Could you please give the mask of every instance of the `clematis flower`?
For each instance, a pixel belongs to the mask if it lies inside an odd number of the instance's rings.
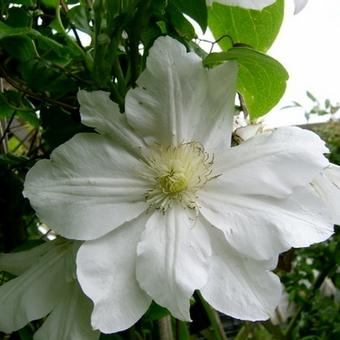
[[[309,188],[311,187],[318,196],[323,200],[327,207],[332,218],[334,224],[340,225],[340,166],[330,163],[327,167],[322,170],[312,181],[307,187]],[[236,129],[233,133],[233,139],[240,143],[241,143],[260,134],[266,134],[271,133],[270,129],[266,129],[265,126],[260,123],[258,124],[252,124],[240,127]]]
[[[29,172],[26,178],[24,195],[28,198],[42,220],[64,237],[86,241],[81,245],[77,255],[77,276],[84,293],[95,302],[91,320],[93,327],[105,333],[111,333],[128,328],[144,314],[152,300],[165,307],[178,319],[190,321],[189,302],[194,291],[199,290],[208,303],[221,312],[240,319],[261,320],[269,318],[280,299],[281,287],[279,280],[271,271],[276,265],[278,254],[292,247],[300,247],[325,240],[332,234],[333,226],[326,208],[318,197],[304,187],[329,163],[323,155],[327,151],[322,140],[314,133],[296,128],[280,128],[267,135],[259,135],[235,147],[230,147],[233,120],[237,64],[230,62],[211,69],[205,69],[200,58],[171,37],[161,37],[156,40],[148,55],[146,68],[137,81],[137,87],[128,91],[125,102],[125,114],[120,114],[117,105],[110,100],[109,93],[80,91],[78,96],[83,124],[95,128],[97,133],[80,133],[53,151],[50,160],[40,160]]]
[[[333,164],[331,164],[321,172],[319,176],[314,179],[311,184],[313,188],[316,192],[324,201],[328,207],[332,215],[334,224],[340,225],[340,166]]]
[[[75,252],[79,245],[75,242],[58,239],[44,244],[30,250],[11,254],[0,254],[0,270],[19,276],[0,286],[0,330],[6,333],[10,333],[21,328],[31,321],[48,316],[41,328],[35,333],[34,340],[94,340],[99,339],[100,333],[92,330],[90,324],[91,302],[82,292],[75,279]]]
[[[261,10],[270,5],[274,4],[277,0],[207,0],[207,5],[209,6],[210,5],[214,2],[230,6],[237,6],[248,9],[257,10]],[[296,14],[300,12],[306,5],[308,1],[309,0],[294,0],[295,5],[295,9],[294,14]]]

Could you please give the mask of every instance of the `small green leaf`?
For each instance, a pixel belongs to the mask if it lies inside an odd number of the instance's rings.
[[[238,62],[239,66],[239,72],[237,84],[237,90],[242,95],[251,118],[255,119],[262,116],[275,106],[281,98],[285,91],[288,74],[284,67],[276,60],[264,54],[251,49],[242,47],[243,48],[232,48],[227,52],[215,53],[211,54],[204,60],[204,64],[209,66],[229,60],[234,60]]]
[[[318,100],[317,99],[311,92],[307,91],[306,90],[306,94],[311,101],[318,103]]]
[[[207,8],[205,0],[170,0],[169,2],[176,6],[180,11],[186,14],[196,21],[200,26],[203,32],[205,32],[207,25],[208,16],[207,15]]]
[[[226,51],[236,44],[245,44],[263,52],[267,51],[274,41],[280,29],[283,18],[284,10],[284,4],[283,0],[278,0],[272,5],[265,8],[261,11],[249,10],[234,6],[226,6],[216,3],[211,6],[208,11],[208,25],[223,51]]]

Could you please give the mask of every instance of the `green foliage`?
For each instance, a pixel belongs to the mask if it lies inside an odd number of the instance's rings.
[[[256,119],[266,113],[276,105],[285,91],[288,74],[282,65],[274,59],[262,53],[252,49],[244,47],[237,47],[229,49],[227,52],[215,53],[211,54],[203,61],[207,65],[211,65],[230,60],[236,60],[239,65],[239,74],[237,84],[237,89],[244,99],[246,108],[252,119]]]
[[[180,11],[189,16],[197,22],[200,26],[203,32],[204,31],[205,31],[207,27],[207,19],[208,21],[207,9],[205,0],[173,0],[169,2],[174,4],[179,10]]]
[[[283,13],[284,1],[280,0],[268,7],[260,11],[249,10],[237,7],[230,7],[215,3],[209,10],[208,21],[209,27],[222,50],[226,51],[234,46],[238,44],[246,45],[260,51],[264,52],[268,50],[274,41],[280,29],[283,18]]]
[[[338,278],[340,239],[340,230],[337,226],[335,235],[328,241],[309,248],[297,250],[295,252],[295,258],[292,264],[292,270],[288,273],[282,275],[282,280],[289,295],[291,303],[295,303],[296,307],[295,318],[287,328],[288,334],[292,339],[337,339],[340,334],[340,312],[339,314],[340,302],[338,296],[335,291],[330,295],[330,289],[340,288]],[[331,285],[326,291],[325,284]],[[326,282],[323,281],[327,278]]]
[[[328,99],[326,99],[322,104],[311,92],[307,91],[306,90],[306,94],[308,98],[309,98],[313,105],[311,109],[305,110],[305,116],[308,122],[310,118],[310,117],[314,115],[322,116],[325,115],[330,115],[332,120],[334,115],[338,112],[340,108],[340,104],[338,103],[334,104]],[[295,102],[295,106],[303,107],[299,103]]]

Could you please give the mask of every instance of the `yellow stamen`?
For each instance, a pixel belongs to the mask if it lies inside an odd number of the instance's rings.
[[[147,202],[153,207],[165,211],[171,207],[176,202],[190,208],[196,208],[196,193],[207,181],[213,178],[212,173],[213,157],[204,151],[202,145],[196,142],[179,144],[178,146],[170,146],[154,145],[144,152],[144,157],[147,169],[142,175],[146,179],[150,182],[150,187],[145,196]]]

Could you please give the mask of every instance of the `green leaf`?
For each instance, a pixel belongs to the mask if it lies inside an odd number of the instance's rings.
[[[75,25],[76,28],[90,35],[91,37],[93,34],[93,32],[89,24],[87,12],[87,9],[83,6],[79,5],[73,7],[68,11],[67,15],[70,19],[71,23]]]
[[[5,103],[4,103],[0,101],[0,119],[6,118],[10,118],[14,113],[15,115],[14,109]]]
[[[153,301],[151,305],[149,308],[142,318],[141,321],[143,323],[151,322],[157,320],[158,320],[163,317],[169,315],[169,311],[166,309],[160,306],[154,302]]]
[[[37,116],[34,108],[32,104],[24,97],[20,93],[16,91],[6,91],[0,94],[0,118],[9,118],[15,115],[23,119],[27,123],[34,127],[39,127],[39,120]]]
[[[29,111],[29,110],[25,111],[19,111],[17,112],[17,116],[21,117],[25,122],[36,128],[39,127],[40,122],[35,111],[33,110]]]
[[[236,44],[246,44],[257,50],[264,52],[268,50],[274,41],[280,29],[283,18],[284,10],[284,4],[283,0],[278,0],[276,3],[263,9],[262,11],[248,10],[238,7],[225,6],[215,2],[208,10],[208,25],[223,51],[226,51]]]
[[[170,0],[169,2],[176,6],[180,11],[186,14],[196,21],[200,26],[203,32],[205,32],[207,25],[208,16],[207,13],[207,8],[205,0]]]
[[[306,91],[306,94],[309,99],[314,102],[318,103],[318,102],[317,98],[311,93],[312,92]]]
[[[20,340],[32,340],[33,338],[33,334],[32,330],[29,326],[25,326],[25,327],[19,330],[18,333],[20,337]]]
[[[23,62],[30,60],[37,56],[37,52],[33,40],[29,38],[26,36],[17,36],[15,37],[8,37],[3,39],[2,43],[3,47],[9,55],[13,57],[13,58]]]
[[[48,8],[56,8],[59,4],[59,0],[40,0],[41,3]]]
[[[62,65],[69,63],[70,59],[69,49],[61,44],[55,40],[47,36],[42,34],[36,30],[32,30],[30,35],[34,38],[36,43],[37,49],[40,55],[43,55],[45,60],[48,60],[56,63]]]
[[[21,4],[25,6],[29,6],[31,7],[35,6],[36,2],[36,0],[11,0],[11,3],[17,4]]]
[[[73,79],[70,78],[57,69],[50,67],[49,63],[47,63],[42,60],[37,60],[33,59],[28,61],[25,63],[21,63],[18,68],[21,73],[23,79],[27,84],[29,88],[36,92],[43,92],[48,91],[54,95],[58,97],[66,93],[71,92],[76,92],[78,86]]]
[[[39,127],[39,119],[32,104],[24,97],[18,92],[14,91],[5,91],[4,93],[0,93],[0,118],[10,118],[15,115],[15,116],[20,118],[28,124],[33,127]]]
[[[178,338],[182,340],[190,340],[190,336],[189,327],[188,323],[183,321],[177,320],[176,319],[177,326]]]
[[[40,111],[43,130],[43,137],[46,147],[52,150],[61,144],[67,141],[77,133],[84,132],[90,132],[94,131],[90,128],[88,128],[81,124],[79,119],[60,109],[55,106],[48,108],[44,108]]]
[[[191,40],[195,37],[195,31],[193,27],[190,22],[186,19],[180,10],[176,7],[169,4],[167,8],[167,12],[170,18],[170,20],[172,24],[178,35],[186,40],[190,41]]]
[[[32,23],[32,16],[29,11],[25,10],[24,8],[14,7],[10,7],[8,11],[8,17],[6,21],[6,25],[17,28],[20,27],[31,27]]]
[[[204,64],[209,66],[229,60],[236,60],[239,65],[239,74],[237,84],[237,90],[242,95],[251,118],[255,119],[262,116],[275,106],[281,98],[285,91],[288,74],[284,67],[277,61],[269,56],[252,49],[241,47],[231,49],[227,52],[215,53],[211,54],[204,60]]]
[[[7,37],[19,36],[24,35],[30,32],[31,31],[30,28],[26,27],[18,27],[14,28],[10,26],[9,26],[4,23],[0,21],[0,39]]]
[[[9,153],[5,154],[0,154],[0,165],[3,166],[7,166],[20,167],[27,166],[27,165],[30,161],[30,159],[24,156],[19,156]]]

